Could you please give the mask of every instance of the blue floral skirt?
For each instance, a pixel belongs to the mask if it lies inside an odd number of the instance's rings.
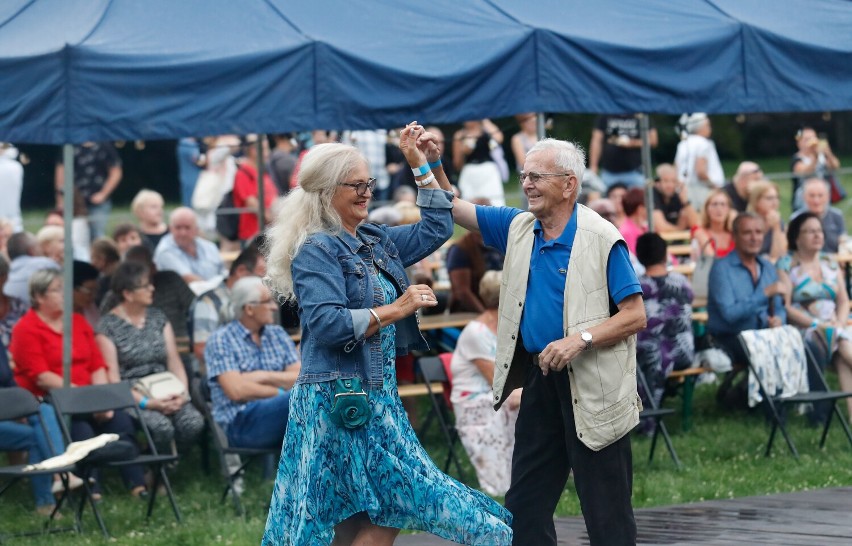
[[[511,513],[487,496],[460,483],[439,470],[419,442],[399,398],[392,359],[385,362],[384,387],[369,392],[372,417],[363,428],[352,430],[336,427],[329,418],[334,394],[333,382],[298,384],[291,391],[289,419],[262,545],[267,546],[329,545],[334,537],[334,527],[354,514],[366,513],[374,524],[388,527],[426,531],[460,544],[498,546],[512,544]]]

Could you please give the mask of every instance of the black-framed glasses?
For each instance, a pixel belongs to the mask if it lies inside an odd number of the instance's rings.
[[[152,290],[155,288],[153,283],[149,282],[147,283],[138,285],[133,287],[133,290]]]
[[[519,182],[521,186],[528,177],[533,185],[537,185],[543,179],[547,177],[565,176],[569,176],[573,174],[569,172],[561,173],[550,173],[528,172],[521,171],[519,174]]]
[[[342,182],[338,185],[345,186],[354,188],[357,195],[362,197],[366,196],[368,189],[372,195],[376,187],[377,182],[375,178],[370,178],[365,182]]]

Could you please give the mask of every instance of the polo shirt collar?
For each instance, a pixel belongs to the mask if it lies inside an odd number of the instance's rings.
[[[572,248],[576,233],[577,227],[577,216],[578,204],[575,203],[572,213],[566,226],[561,235],[556,239],[552,241],[555,244],[561,245],[566,247],[570,250]],[[537,218],[534,222],[533,230],[536,236],[542,236],[543,232],[543,228],[539,220]]]

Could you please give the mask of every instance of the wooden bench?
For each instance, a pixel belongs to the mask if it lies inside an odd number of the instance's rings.
[[[398,390],[400,398],[416,397],[429,395],[429,391],[427,385],[424,383],[415,383],[411,384],[406,384],[398,385]],[[434,382],[429,385],[431,388],[433,394],[442,394],[444,390],[444,383]]]
[[[660,237],[668,243],[686,241],[690,241],[691,237],[690,230],[679,230],[677,231],[671,231],[659,233]]]
[[[709,316],[707,311],[692,311],[692,321],[704,324],[706,324],[708,320]]]
[[[462,328],[477,317],[479,313],[471,312],[466,312],[462,313],[454,313],[422,316],[419,320],[419,326],[421,331],[438,330],[448,328]],[[301,339],[301,332],[298,331],[290,334],[291,339],[297,344]]]
[[[666,381],[683,387],[682,398],[683,396],[681,415],[682,413],[682,431],[688,431],[691,427],[691,417],[695,383],[698,377],[705,373],[712,372],[711,368],[695,367],[674,371],[667,376]]]
[[[668,253],[675,256],[691,256],[692,248],[691,244],[669,244],[667,248]]]
[[[688,277],[692,276],[695,270],[695,262],[688,262],[690,263],[672,265],[670,271],[679,273],[684,275]]]

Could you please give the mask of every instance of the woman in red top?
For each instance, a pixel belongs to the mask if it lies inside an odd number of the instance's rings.
[[[702,255],[720,258],[730,253],[734,248],[734,241],[732,229],[733,220],[736,216],[736,212],[732,208],[730,198],[722,189],[717,189],[710,192],[702,208],[700,225],[693,228],[692,233],[692,259],[695,260]]]
[[[59,270],[41,270],[33,273],[29,284],[32,307],[19,321],[13,330],[10,350],[15,362],[15,377],[17,384],[38,396],[43,396],[53,389],[63,387],[62,349],[63,281]],[[71,386],[82,386],[107,383],[106,366],[95,340],[92,328],[83,316],[75,313],[73,319]],[[133,421],[125,411],[110,412],[75,417],[72,421],[71,434],[74,441],[84,440],[103,433],[114,433],[135,446]],[[137,465],[120,467],[123,480],[134,496],[143,496],[146,492],[143,468]]]
[[[245,160],[240,165],[234,180],[233,195],[234,207],[239,208],[250,208],[257,209],[260,203],[259,198],[257,176],[258,170],[257,165],[258,159],[256,146],[257,142],[257,135],[248,135],[244,141]],[[238,237],[240,241],[247,241],[259,233],[259,227],[257,215],[254,211],[250,213],[240,213],[239,220]],[[264,206],[266,219],[272,218],[271,207],[278,195],[278,191],[268,174],[264,172]],[[264,156],[268,157],[268,147],[264,138],[263,144]]]

